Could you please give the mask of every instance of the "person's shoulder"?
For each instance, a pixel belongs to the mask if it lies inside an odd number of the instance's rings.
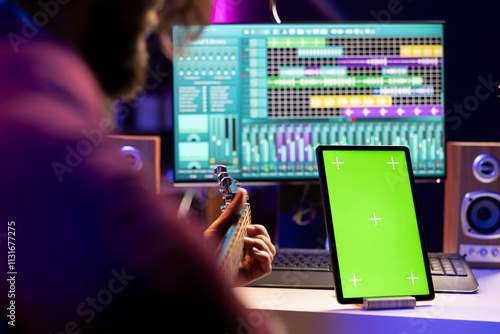
[[[1,81],[8,81],[9,86],[17,83],[21,84],[25,89],[30,87],[40,89],[47,88],[53,85],[58,87],[58,89],[71,90],[73,94],[82,95],[101,95],[100,87],[96,78],[93,72],[81,55],[70,47],[62,43],[50,38],[34,38],[21,47],[16,50],[9,41],[4,39],[0,45],[0,65],[3,79]]]
[[[3,38],[0,43],[0,104],[4,112],[3,117],[10,117],[30,123],[36,123],[38,128],[45,124],[51,129],[58,124],[63,124],[60,120],[65,120],[65,127],[70,128],[72,123],[81,128],[81,122],[89,121],[102,113],[102,107],[103,95],[96,77],[81,55],[70,47],[54,39],[41,34],[31,39],[16,50],[8,39]]]

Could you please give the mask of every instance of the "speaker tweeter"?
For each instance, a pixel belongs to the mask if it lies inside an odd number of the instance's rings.
[[[108,135],[107,138],[113,145],[119,149],[119,153],[123,156],[130,169],[139,175],[144,183],[144,188],[158,194],[160,190],[160,137],[156,136],[144,136],[122,135]]]
[[[500,166],[499,162],[497,158],[491,154],[484,153],[477,156],[474,161],[472,167],[473,174],[476,178],[478,180],[483,183],[489,183],[493,182],[497,179],[500,174]]]

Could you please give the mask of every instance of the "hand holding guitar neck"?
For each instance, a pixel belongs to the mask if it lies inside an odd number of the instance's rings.
[[[238,188],[237,182],[230,177],[225,166],[219,165],[214,169],[214,173],[218,175],[219,187],[220,192],[223,194],[224,204],[221,208],[222,213],[221,217],[229,215],[236,218],[228,220],[231,225],[227,230],[218,258],[218,264],[221,271],[228,281],[234,282],[242,265],[244,250],[244,241],[247,234],[247,226],[251,224],[250,205],[246,200],[239,214],[233,211],[240,209],[235,205],[230,205],[235,198]],[[231,212],[226,212],[226,210],[231,210]]]
[[[222,214],[205,232],[205,238],[217,243],[223,242],[219,252],[218,262],[223,274],[230,282],[234,283],[237,276],[240,284],[248,283],[270,273],[271,269],[271,263],[276,252],[275,248],[266,229],[263,225],[251,224],[250,207],[246,190],[239,187],[238,182],[230,177],[225,166],[219,166],[214,169],[214,173],[218,175],[220,190],[223,194],[224,204],[221,208]]]

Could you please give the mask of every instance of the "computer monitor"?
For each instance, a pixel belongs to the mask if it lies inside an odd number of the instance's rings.
[[[198,39],[186,45],[182,44],[187,28],[176,26],[173,31],[174,55],[173,62],[175,183],[198,183],[216,180],[212,169],[219,164],[225,164],[234,178],[245,183],[278,183],[318,179],[314,148],[320,144],[406,145],[410,149],[415,178],[434,179],[445,177],[443,22],[367,23],[228,24],[206,26]]]

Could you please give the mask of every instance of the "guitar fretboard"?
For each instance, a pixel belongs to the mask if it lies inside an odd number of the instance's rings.
[[[247,226],[251,223],[250,204],[246,203],[240,214],[242,214],[238,222],[229,229],[226,235],[225,240],[220,253],[218,262],[219,268],[223,275],[229,282],[233,282],[236,278],[242,262],[244,247],[244,239],[247,235]]]

